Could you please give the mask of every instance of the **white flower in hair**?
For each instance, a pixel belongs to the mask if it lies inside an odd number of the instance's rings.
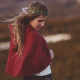
[[[27,12],[25,11],[29,8],[27,7],[23,7],[22,10],[23,12]]]
[[[22,10],[23,12],[19,15],[20,17],[22,13],[26,13],[29,14],[25,11],[28,10],[28,7],[23,7]]]

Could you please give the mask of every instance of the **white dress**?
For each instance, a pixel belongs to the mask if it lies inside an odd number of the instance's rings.
[[[52,73],[50,66],[50,63],[44,70],[38,73],[32,75],[41,76],[47,75],[51,73]]]

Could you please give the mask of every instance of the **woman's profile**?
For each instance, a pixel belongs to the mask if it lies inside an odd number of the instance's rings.
[[[10,21],[15,21],[11,24],[9,24],[10,31],[11,35],[11,38],[10,45],[8,58],[5,72],[13,76],[14,77],[19,76],[23,76],[23,80],[52,80],[52,72],[50,67],[51,63],[53,66],[54,62],[52,60],[54,56],[53,53],[53,52],[50,48],[49,50],[46,40],[38,33],[38,29],[39,31],[44,25],[49,13],[46,7],[43,3],[37,2],[32,3],[29,7],[25,7],[21,9],[23,10],[21,14]]]

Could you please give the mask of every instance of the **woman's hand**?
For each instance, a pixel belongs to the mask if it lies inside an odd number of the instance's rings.
[[[49,50],[51,57],[52,60],[54,58],[54,54],[52,50],[50,48]]]

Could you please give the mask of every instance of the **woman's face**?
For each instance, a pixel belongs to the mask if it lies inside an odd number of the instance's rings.
[[[47,16],[40,16],[36,18],[31,21],[30,19],[30,25],[36,30],[40,30],[44,25],[47,18]]]

